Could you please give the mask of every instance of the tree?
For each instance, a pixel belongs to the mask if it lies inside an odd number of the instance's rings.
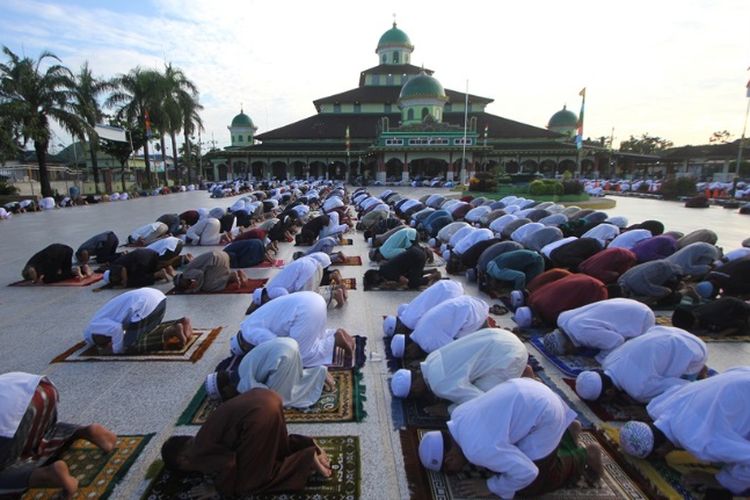
[[[731,142],[731,137],[732,137],[730,132],[726,130],[718,131],[713,133],[709,139],[709,143],[718,143],[723,144]]]
[[[180,183],[180,172],[177,161],[178,153],[176,135],[183,128],[185,121],[183,114],[186,110],[183,106],[184,102],[193,99],[197,104],[198,94],[197,88],[194,83],[187,78],[183,71],[169,63],[165,66],[165,71],[163,75],[164,93],[162,107],[165,131],[170,135],[175,167],[176,181]],[[192,111],[190,108],[186,111]]]
[[[4,164],[5,161],[16,159],[21,151],[21,148],[18,142],[18,135],[14,124],[9,116],[0,116],[0,165]]]
[[[103,93],[115,89],[111,82],[95,78],[92,73],[86,61],[75,78],[75,87],[73,91],[73,108],[80,119],[88,124],[87,133],[80,137],[80,140],[88,142],[96,193],[99,194],[99,174],[97,156],[97,151],[99,144],[99,137],[94,128],[96,124],[102,122],[104,115],[101,108],[100,100]]]
[[[102,141],[101,148],[103,151],[119,161],[121,168],[121,183],[123,192],[127,192],[124,174],[127,162],[133,152],[138,150],[143,147],[146,141],[145,133],[142,127],[138,124],[129,124],[121,120],[113,119],[108,123],[112,126],[128,129],[127,135],[130,142],[109,141],[107,140]]]
[[[72,113],[70,104],[74,85],[72,74],[69,69],[62,65],[58,57],[47,51],[42,52],[36,60],[27,57],[21,58],[8,48],[3,46],[3,52],[8,59],[6,63],[0,64],[0,116],[9,119],[21,136],[23,146],[29,141],[33,142],[38,164],[42,196],[48,197],[53,195],[47,168],[47,155],[51,135],[50,120],[56,121],[62,128],[79,137],[84,134],[88,126]],[[42,70],[41,66],[51,60],[51,65]]]
[[[646,132],[639,137],[637,137],[630,135],[629,139],[620,143],[620,151],[624,151],[633,152],[641,154],[652,154],[669,148],[673,146],[672,141],[656,136],[651,136]]]
[[[191,153],[191,145],[189,137],[197,131],[204,131],[203,123],[199,113],[204,108],[198,101],[196,96],[184,92],[179,94],[178,101],[180,105],[182,118],[183,122],[182,129],[184,136],[184,150],[185,164],[187,171],[188,183],[192,183],[191,166],[191,160],[193,155]]]

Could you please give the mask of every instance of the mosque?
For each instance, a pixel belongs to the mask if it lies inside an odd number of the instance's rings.
[[[546,129],[490,114],[485,109],[494,99],[445,89],[431,70],[410,64],[414,47],[409,37],[395,23],[380,37],[376,50],[378,65],[360,72],[358,87],[312,101],[317,113],[296,122],[256,135],[257,129],[250,117],[241,110],[228,127],[232,145],[203,157],[211,163],[206,178],[213,180],[249,175],[258,178],[305,178],[309,176],[339,179],[362,177],[383,182],[407,180],[416,177],[441,177],[447,180],[465,180],[477,171],[493,168],[506,173],[541,173],[547,176],[577,170],[577,152],[573,139],[577,124],[577,115],[564,107],[550,118]],[[582,173],[598,169],[600,148],[584,146],[581,164]]]

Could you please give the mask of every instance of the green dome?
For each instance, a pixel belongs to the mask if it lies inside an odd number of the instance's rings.
[[[395,46],[402,47],[413,48],[413,47],[408,36],[405,32],[397,28],[395,21],[393,27],[384,33],[379,40],[377,48],[378,50],[382,48]]]
[[[446,99],[445,90],[438,80],[422,71],[419,75],[413,77],[404,84],[400,92],[399,99],[422,97],[429,97],[442,99]]]
[[[573,128],[577,127],[578,118],[576,114],[566,109],[565,105],[563,109],[555,113],[550,119],[548,124],[548,128],[557,127],[571,127]]]
[[[250,117],[242,112],[241,110],[240,114],[236,115],[233,119],[231,123],[231,127],[248,127],[252,128],[254,125]]]

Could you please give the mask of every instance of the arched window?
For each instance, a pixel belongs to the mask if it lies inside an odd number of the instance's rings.
[[[243,142],[243,137],[242,135],[239,135],[237,136],[238,142]]]
[[[429,114],[429,109],[425,107],[426,108],[422,108],[421,114],[421,118],[424,120]]]
[[[414,110],[410,108],[407,112],[407,120],[413,120],[414,118]]]
[[[392,58],[393,62],[393,63],[398,64],[399,62],[399,52],[394,50]]]
[[[252,140],[252,135],[248,135],[247,141],[250,143],[252,143],[253,139]]]
[[[381,62],[382,64],[386,64],[387,62],[387,56],[386,54],[382,54]]]

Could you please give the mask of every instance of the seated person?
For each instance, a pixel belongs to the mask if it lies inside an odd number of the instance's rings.
[[[393,289],[407,287],[411,289],[417,289],[424,286],[428,286],[442,277],[437,269],[425,272],[425,266],[429,257],[428,252],[433,253],[430,249],[415,245],[381,265],[377,270],[371,269],[366,272],[363,279],[365,291],[375,288],[388,289]]]
[[[714,268],[714,263],[720,259],[721,253],[717,247],[711,244],[703,242],[695,242],[681,248],[671,255],[663,259],[674,264],[681,268],[684,276],[689,276],[693,278],[701,278]]]
[[[284,407],[298,408],[302,409],[311,407],[319,400],[325,386],[329,390],[333,390],[333,379],[324,365],[304,369],[296,340],[289,338],[275,338],[256,347],[243,357],[236,370],[219,371],[208,375],[204,384],[208,397],[214,400],[225,401],[258,387],[271,389],[282,398]]]
[[[430,353],[417,370],[399,369],[391,380],[391,387],[394,397],[424,399],[432,395],[452,402],[448,410],[453,411],[456,406],[483,394],[497,385],[510,379],[521,377],[527,371],[528,352],[522,341],[513,333],[497,328],[485,328],[458,339]]]
[[[159,260],[159,255],[156,251],[145,248],[139,248],[123,254],[110,264],[110,268],[103,274],[103,281],[108,287],[137,288],[152,286],[158,279],[167,281],[174,276],[174,269],[170,266],[163,267]]]
[[[87,344],[96,347],[100,354],[142,354],[154,351],[173,350],[182,349],[191,338],[193,333],[190,321],[187,317],[162,323],[166,309],[166,296],[158,290],[150,288],[140,288],[118,295],[109,301],[95,313],[91,321],[84,331],[84,339]]]
[[[697,335],[717,337],[746,335],[750,334],[750,304],[735,297],[722,297],[712,301],[696,305],[680,304],[675,310],[672,316],[672,324],[676,327],[681,328]]]
[[[5,497],[19,498],[28,488],[40,488],[61,489],[64,498],[73,498],[79,488],[79,480],[71,473],[67,463],[60,459],[62,452],[78,439],[89,441],[105,454],[112,453],[118,437],[100,424],[81,426],[58,421],[58,411],[59,393],[54,384],[45,376],[19,372],[11,372],[0,375],[0,420],[3,424],[0,433],[0,489]]]
[[[581,448],[577,442],[581,426],[575,419],[576,414],[563,400],[544,384],[529,378],[515,378],[502,383],[485,393],[457,407],[453,412],[445,430],[427,432],[419,443],[419,459],[426,469],[457,475],[468,464],[484,468],[494,475],[488,479],[465,479],[459,484],[465,497],[485,497],[496,495],[501,498],[536,497],[576,483],[583,476],[589,483],[596,483],[602,473],[601,452],[596,444]]]
[[[595,349],[599,351],[596,357],[600,362],[613,350],[629,340],[641,336],[655,326],[655,314],[646,304],[630,299],[614,298],[596,302],[560,313],[557,320],[557,329],[543,337],[544,348],[550,353],[556,355],[573,354],[582,348]]]
[[[173,213],[168,213],[160,216],[156,221],[166,224],[168,228],[168,233],[173,236],[177,236],[185,233],[187,229],[187,225],[185,221],[181,220],[179,214]]]
[[[180,239],[174,236],[169,236],[156,241],[148,245],[146,248],[157,252],[159,256],[159,262],[162,267],[172,266],[173,267],[178,267],[189,262],[193,258],[192,254],[180,255],[184,246],[184,242]]]
[[[94,260],[99,264],[107,264],[121,255],[116,252],[119,245],[119,240],[113,231],[107,231],[96,235],[87,240],[80,246],[76,252],[76,259],[80,265],[86,265],[90,260]]]
[[[744,296],[750,293],[750,257],[745,257],[721,265],[712,270],[705,278],[704,284],[700,284],[695,288],[700,291],[702,297],[707,298],[713,298],[720,293],[724,296]]]
[[[273,263],[274,259],[269,248],[265,245],[263,240],[255,239],[243,240],[234,241],[222,249],[224,252],[229,255],[231,268],[247,268],[255,266],[265,262],[269,262]]]
[[[633,267],[621,275],[617,282],[617,286],[621,296],[634,299],[650,305],[674,305],[679,303],[682,295],[678,290],[682,287],[683,268],[671,262],[662,259],[642,263]],[[617,294],[612,284],[609,288]]]
[[[335,347],[340,347],[350,356],[354,354],[355,341],[343,328],[335,331],[326,328],[326,302],[320,295],[313,292],[302,291],[276,298],[256,309],[242,322],[239,333],[230,339],[231,351],[233,355],[243,355],[262,343],[278,337],[289,337],[297,341],[304,366],[311,367],[332,364]]]
[[[719,472],[714,475],[703,471],[686,473],[682,478],[685,483],[711,489],[727,489],[734,495],[745,496],[750,488],[750,478],[747,472],[747,450],[750,446],[750,422],[744,410],[750,403],[750,367],[736,367],[725,372],[664,393],[650,402],[646,410],[653,420],[653,424],[635,421],[627,422],[620,430],[620,447],[625,453],[644,460],[652,455],[662,457],[674,449],[684,449],[700,461],[719,464]],[[708,491],[705,498],[718,498]]]
[[[522,249],[503,253],[488,263],[486,269],[486,290],[496,293],[501,293],[509,287],[513,290],[524,290],[527,283],[544,271],[544,259],[540,254],[534,251]]]
[[[392,353],[395,358],[404,358],[410,360],[423,358],[428,354],[460,338],[487,326],[489,307],[483,300],[465,295],[446,300],[431,309],[420,318],[411,334],[395,334],[390,343]]]
[[[82,273],[87,275],[91,274],[88,266],[84,266],[83,270],[72,265],[73,249],[67,245],[54,243],[48,246],[33,255],[25,265],[22,271],[22,277],[35,283],[54,283],[77,277],[81,277]]]
[[[587,259],[602,250],[603,246],[598,240],[591,238],[578,238],[556,248],[550,252],[549,257],[553,267],[564,268],[569,269],[574,272],[578,271],[578,266]]]
[[[153,223],[147,224],[136,229],[128,236],[128,243],[134,246],[145,246],[162,237],[168,233],[168,226],[161,222],[155,222]]]
[[[609,247],[584,260],[578,267],[578,271],[598,279],[607,285],[617,282],[618,278],[625,272],[636,264],[637,259],[634,253],[626,248],[618,247],[609,248]]]
[[[174,276],[174,285],[176,289],[186,293],[203,292],[217,292],[226,289],[229,284],[237,283],[241,289],[247,277],[243,271],[231,271],[230,266],[230,255],[220,250],[215,250],[200,255],[192,259],[187,265],[182,273]]]
[[[211,217],[207,217],[201,219],[194,225],[189,228],[186,233],[186,243],[190,245],[201,246],[206,246],[219,245],[229,243],[229,239],[225,234],[221,232],[221,224],[219,220]]]
[[[401,304],[398,308],[397,316],[386,316],[383,323],[383,330],[385,335],[391,337],[394,333],[403,334],[411,333],[414,329],[422,316],[434,307],[450,299],[463,296],[464,292],[463,286],[458,282],[451,280],[439,280],[420,293],[414,300],[407,304]]]
[[[302,490],[311,476],[316,473],[329,478],[332,473],[330,461],[324,451],[309,437],[287,433],[281,397],[274,392],[264,388],[255,388],[222,404],[210,414],[195,437],[183,436],[173,436],[162,445],[161,454],[166,470],[203,473],[213,478],[212,484],[217,491],[210,492],[206,497],[239,497],[258,494],[287,493]]]
[[[696,336],[678,328],[662,326],[655,326],[648,330],[645,334],[626,342],[609,353],[602,362],[602,371],[584,371],[577,376],[575,389],[577,394],[585,400],[594,401],[613,398],[618,392],[622,392],[639,403],[647,403],[656,397],[673,388],[688,384],[691,378],[705,378],[708,355],[706,344]]]

